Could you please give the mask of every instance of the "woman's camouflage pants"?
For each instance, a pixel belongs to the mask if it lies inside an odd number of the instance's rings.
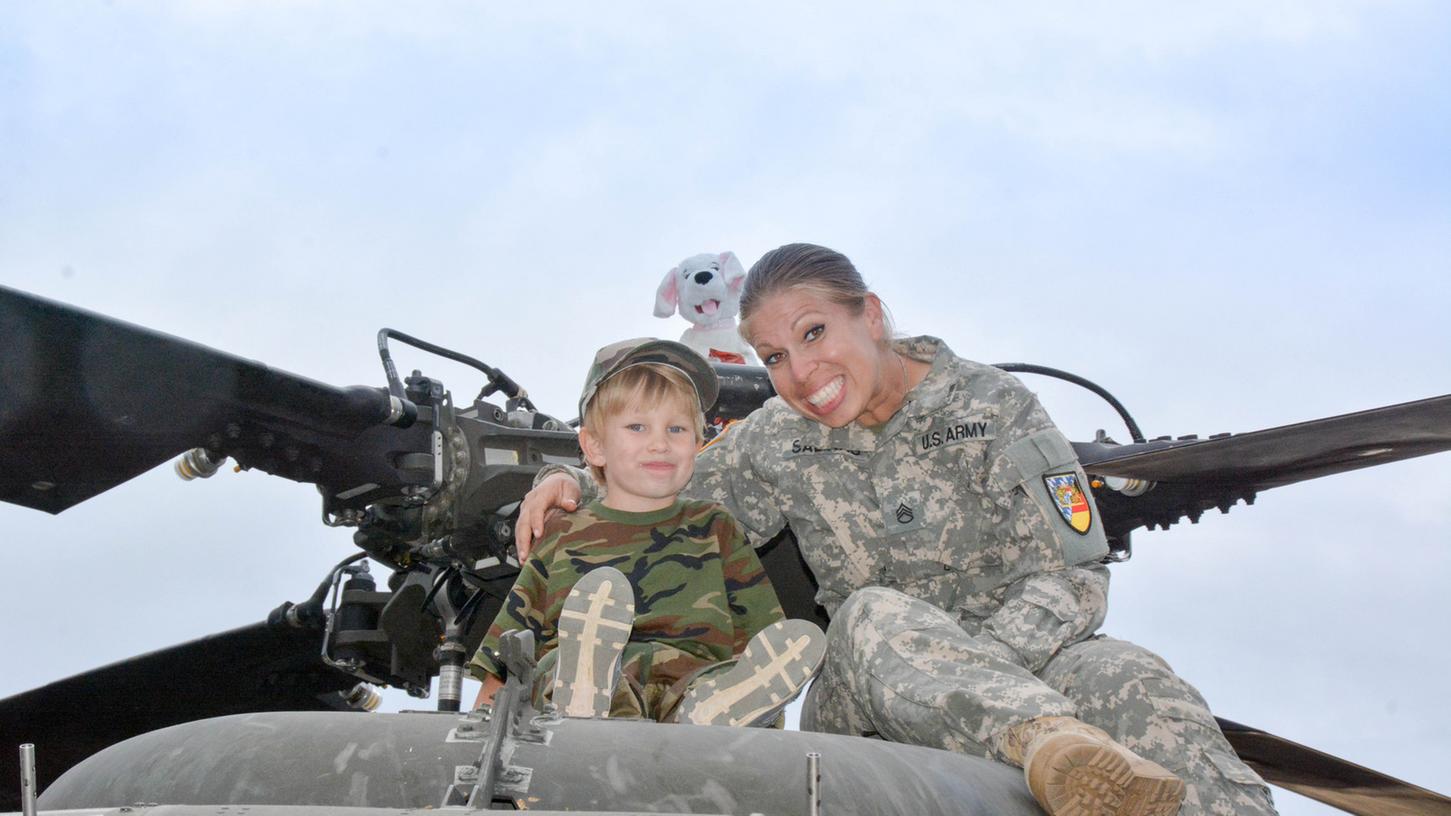
[[[805,704],[801,726],[808,730],[880,736],[884,739],[991,757],[994,740],[1004,729],[1040,716],[1072,716],[1105,730],[1127,747],[1177,773],[1188,787],[1180,814],[1275,814],[1267,786],[1232,751],[1200,694],[1154,653],[1130,643],[1098,636],[1062,648],[1037,675],[988,651],[943,610],[890,589],[870,587],[854,592],[838,610],[829,627],[826,661]]]

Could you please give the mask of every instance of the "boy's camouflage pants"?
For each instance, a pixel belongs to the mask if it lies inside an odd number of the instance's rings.
[[[1105,730],[1127,747],[1179,774],[1188,787],[1180,814],[1271,814],[1275,811],[1265,784],[1235,755],[1198,692],[1175,674],[1161,658],[1134,644],[1099,636],[1062,648],[1037,675],[990,653],[944,610],[890,589],[870,587],[854,592],[840,608],[829,626],[826,660],[806,702],[801,723],[806,730],[878,735],[885,739],[992,757],[993,738],[1006,728],[1040,716],[1073,716]]]

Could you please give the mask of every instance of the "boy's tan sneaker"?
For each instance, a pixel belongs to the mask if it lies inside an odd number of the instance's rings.
[[[623,651],[632,631],[634,620],[633,589],[624,575],[613,567],[601,567],[593,570],[578,580],[565,600],[557,625],[558,633],[557,659],[551,701],[564,717],[596,718],[608,716]]]
[[[1185,790],[1183,781],[1162,766],[1141,757],[1112,739],[1106,732],[1070,717],[1050,717],[1031,721],[1012,729],[1021,732],[1012,741],[1027,747],[1021,758],[1028,786],[1034,797],[1050,816],[1172,816],[1178,812]]]
[[[691,687],[683,697],[675,716],[677,722],[707,725],[752,726],[771,722],[805,686],[818,670],[825,652],[825,635],[817,626],[807,621],[793,619],[775,623],[762,630],[753,637],[733,667],[717,676]]]

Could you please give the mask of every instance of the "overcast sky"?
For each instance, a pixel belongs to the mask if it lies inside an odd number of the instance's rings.
[[[146,325],[333,384],[383,384],[372,335],[385,324],[488,361],[524,384],[542,408],[568,417],[592,350],[621,336],[678,335],[686,323],[652,318],[653,290],[670,265],[696,252],[732,249],[747,263],[785,241],[821,242],[850,254],[906,332],[936,334],[962,355],[987,362],[1021,360],[1068,369],[1109,387],[1151,435],[1246,431],[1451,392],[1451,6],[1436,2],[1255,2],[1177,6],[1146,2],[1012,8],[994,4],[836,4],[830,12],[767,2],[717,7],[552,3],[545,9],[442,2],[398,12],[393,3],[0,3],[0,283]],[[1445,586],[1451,575],[1445,454],[1272,491],[1227,515],[1135,537],[1135,559],[1116,568],[1107,631],[1156,649],[1205,694],[1216,711],[1442,792],[1451,791],[1451,661]],[[314,489],[253,472],[182,484],[165,466],[57,517],[3,505],[0,520],[9,584],[0,597],[0,696],[185,639],[253,622],[283,600],[300,600],[350,547],[348,532],[322,528]],[[1127,434],[1102,402],[1064,385],[1028,380],[1071,438]],[[480,384],[470,371],[401,351],[400,369],[419,367],[469,396]],[[1277,790],[1284,814],[1332,812]]]

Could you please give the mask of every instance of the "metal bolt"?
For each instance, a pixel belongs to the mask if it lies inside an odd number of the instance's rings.
[[[816,752],[810,752],[806,753],[807,811],[808,816],[820,816],[822,792],[821,786],[820,753]]]
[[[37,782],[34,745],[30,743],[19,745],[19,757],[21,772],[21,787],[22,811],[25,816],[35,816],[37,812],[36,805],[36,786]]]

